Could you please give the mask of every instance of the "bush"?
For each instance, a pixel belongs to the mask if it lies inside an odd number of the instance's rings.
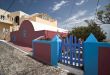
[[[102,40],[106,39],[106,32],[105,34],[103,30],[102,32],[102,28],[101,30],[100,26],[98,26],[95,22],[91,20],[92,21],[87,21],[88,25],[87,27],[83,27],[83,26],[71,29],[73,30],[69,32],[71,33],[68,35],[73,35],[77,37],[78,38],[82,38],[80,39],[86,40],[87,37],[92,33],[93,33],[95,37],[96,37],[98,41],[104,41]]]

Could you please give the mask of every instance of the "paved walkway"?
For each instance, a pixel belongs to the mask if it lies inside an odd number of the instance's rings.
[[[58,65],[60,65],[58,66],[70,72],[70,75],[83,75],[83,70],[78,69],[64,65],[59,63]]]
[[[32,52],[32,48],[28,47],[24,47],[22,46],[16,45],[10,42],[7,42],[10,44],[14,46],[23,50],[27,52]]]

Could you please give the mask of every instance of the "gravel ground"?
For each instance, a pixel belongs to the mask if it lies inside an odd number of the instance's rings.
[[[69,75],[67,74],[68,72],[60,68],[56,68],[51,66],[45,65],[37,61],[36,61],[33,59],[27,56],[28,53],[26,53],[19,49],[15,49],[17,48],[11,46],[5,42],[1,41],[0,42],[0,75]]]

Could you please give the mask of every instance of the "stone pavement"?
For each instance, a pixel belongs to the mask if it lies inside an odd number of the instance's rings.
[[[25,52],[19,49],[12,46],[6,42],[4,41],[0,41],[0,75],[67,75],[68,72],[60,68],[56,68],[48,65],[43,64],[37,61],[36,61],[33,59],[27,56],[28,53]]]
[[[83,75],[84,74],[83,70],[75,68],[65,65],[59,63],[58,65],[62,68],[66,70],[68,70],[69,74],[67,75],[71,74],[69,75]]]

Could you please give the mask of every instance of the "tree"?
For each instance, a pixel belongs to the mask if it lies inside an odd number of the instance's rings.
[[[103,10],[99,10],[97,13],[97,17],[99,21],[100,20],[103,24],[110,24],[110,2],[108,5],[107,4]]]
[[[78,38],[82,38],[80,39],[86,40],[86,39],[92,32],[94,34],[98,41],[101,41],[106,38],[106,33],[104,33],[100,27],[101,26],[98,26],[95,22],[91,20],[92,21],[87,21],[88,25],[87,27],[83,27],[83,26],[71,29],[73,30],[71,32],[70,30],[70,35],[73,35],[77,37]]]

